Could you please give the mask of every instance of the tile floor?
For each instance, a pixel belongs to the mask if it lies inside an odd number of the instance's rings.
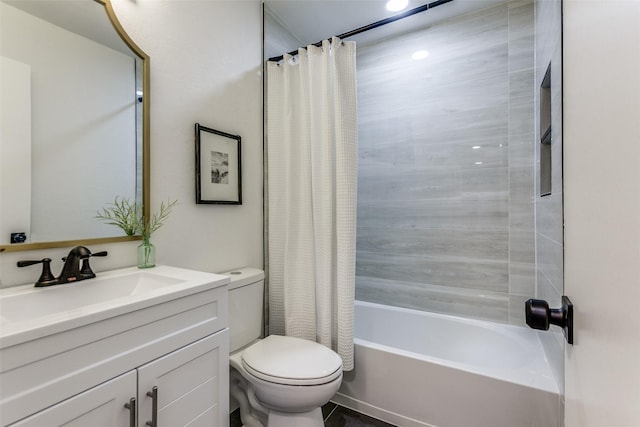
[[[396,427],[396,426],[368,416],[331,402],[330,402],[322,407],[325,423],[325,427]]]
[[[325,427],[396,427],[392,425],[333,403],[329,402],[321,408],[324,416]],[[239,410],[235,410],[230,417],[230,427],[242,427],[242,425],[239,414]]]

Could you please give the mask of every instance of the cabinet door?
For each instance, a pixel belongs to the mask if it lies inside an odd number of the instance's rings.
[[[63,427],[130,427],[130,412],[124,405],[136,396],[136,372],[132,371],[66,400],[14,424],[10,427]]]
[[[153,398],[147,395],[157,386],[157,427],[197,426],[216,427],[227,427],[229,422],[228,407],[228,390],[229,376],[228,356],[229,352],[228,329],[203,339],[138,368],[138,392],[139,399],[138,426],[145,426],[152,418]]]

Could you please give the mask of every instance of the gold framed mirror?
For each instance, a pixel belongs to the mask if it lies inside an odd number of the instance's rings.
[[[118,228],[104,223],[95,218],[98,210],[113,202],[116,197],[134,199],[143,206],[143,215],[149,216],[150,184],[150,58],[126,33],[116,16],[110,0],[0,0],[2,76],[2,104],[13,108],[3,108],[2,122],[0,181],[0,251],[8,252],[136,240],[140,236],[127,236]],[[25,233],[26,241],[11,243],[21,232]]]

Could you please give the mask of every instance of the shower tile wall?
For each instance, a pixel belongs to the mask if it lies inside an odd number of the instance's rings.
[[[536,61],[535,76],[536,88],[540,88],[549,64],[551,71],[551,103],[552,131],[551,154],[552,160],[551,195],[539,197],[539,172],[536,176],[536,250],[537,256],[536,297],[548,301],[551,307],[560,307],[563,293],[563,247],[562,142],[562,41],[561,37],[562,27],[562,4],[560,0],[536,0],[535,7]],[[565,340],[559,327],[538,334],[561,391],[564,391],[564,352]],[[536,141],[540,139],[539,122],[535,121]],[[539,171],[540,158],[536,155],[536,171]],[[536,111],[539,107],[539,95],[536,89]]]
[[[535,248],[533,196],[534,122],[533,1],[512,1],[372,45],[358,47],[359,161],[356,299],[517,324],[523,323],[523,301],[535,293]],[[411,54],[418,49],[428,50],[430,56],[420,61],[411,60]]]

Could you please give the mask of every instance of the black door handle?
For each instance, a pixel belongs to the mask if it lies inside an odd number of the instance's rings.
[[[563,328],[565,337],[569,344],[573,344],[573,305],[567,296],[562,296],[562,307],[557,309],[550,309],[548,304],[545,300],[531,299],[525,302],[525,312],[527,325],[534,329],[543,330],[548,330],[551,324],[556,325]]]

